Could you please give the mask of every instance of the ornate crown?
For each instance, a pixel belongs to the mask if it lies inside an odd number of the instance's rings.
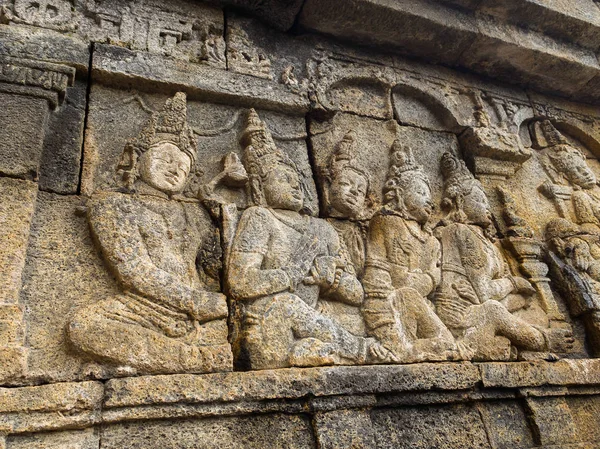
[[[333,177],[340,172],[343,168],[348,167],[363,175],[368,179],[368,174],[364,168],[359,164],[356,157],[358,152],[357,145],[357,139],[355,131],[349,130],[345,135],[341,141],[336,146],[335,150],[331,156],[329,166],[329,176]]]
[[[244,147],[244,164],[247,170],[250,175],[264,175],[274,164],[279,163],[291,164],[284,154],[276,147],[271,134],[264,124],[253,107],[249,112],[247,119],[246,126],[242,133],[241,142]]]
[[[154,112],[138,136],[128,141],[124,149],[118,169],[123,171],[125,180],[130,184],[135,180],[134,169],[138,157],[155,145],[162,142],[168,142],[173,144],[190,157],[193,167],[196,163],[197,157],[197,141],[192,130],[187,121],[187,111],[186,94],[178,91],[173,98],[168,99],[160,112]]]

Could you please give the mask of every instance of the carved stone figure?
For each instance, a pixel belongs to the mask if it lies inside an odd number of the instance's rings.
[[[368,220],[372,214],[374,200],[371,194],[371,188],[372,182],[368,173],[358,162],[356,158],[358,152],[356,135],[354,131],[349,131],[335,148],[323,177],[324,183],[324,202],[326,206],[327,221],[334,227],[338,234],[341,249],[340,254],[345,261],[348,270],[361,279],[364,273],[365,257],[365,242]],[[351,306],[337,301],[321,300],[319,304],[319,310],[325,314],[336,318],[354,333],[364,335],[365,331],[363,318],[359,307]]]
[[[249,176],[250,207],[242,213],[232,246],[227,269],[227,283],[231,296],[242,304],[239,356],[247,359],[251,368],[255,369],[336,364],[357,364],[379,359],[386,352],[373,340],[354,335],[333,319],[325,316],[316,310],[319,299],[326,298],[357,306],[363,303],[363,290],[354,272],[341,253],[342,249],[336,231],[327,221],[302,214],[304,195],[297,169],[292,161],[276,147],[271,135],[254,110],[250,110],[242,141],[244,148],[244,163]]]
[[[130,193],[98,193],[92,197],[88,210],[88,218],[92,233],[107,265],[121,286],[122,293],[112,298],[98,298],[98,302],[78,311],[68,327],[68,335],[75,347],[96,359],[152,373],[203,372],[231,370],[232,356],[227,340],[227,306],[225,296],[213,290],[218,289],[219,245],[215,228],[206,212],[196,199],[185,199],[181,194],[196,163],[196,139],[187,123],[186,94],[178,93],[166,103],[162,111],[153,115],[139,136],[128,143],[124,151],[121,165]]]
[[[368,239],[366,273],[363,281],[367,298],[363,307],[368,333],[375,337],[401,361],[444,360],[457,356],[453,336],[437,316],[428,298],[435,291],[440,279],[440,246],[428,224],[433,208],[429,179],[420,166],[415,163],[411,149],[396,141],[392,147],[389,173],[383,190],[384,206],[371,220]]]
[[[538,145],[543,148],[546,170],[551,179],[540,187],[541,191],[552,200],[561,218],[553,218],[546,225],[545,236],[550,250],[548,259],[554,283],[568,301],[572,315],[576,317],[582,316],[592,344],[593,352],[598,353],[600,346],[600,195],[598,191],[596,176],[587,163],[585,155],[578,149],[571,145],[548,119],[534,123],[533,129]]]
[[[597,178],[587,163],[585,156],[580,150],[569,144],[565,137],[555,128],[549,120],[535,123],[534,128],[537,132],[538,144],[544,147],[545,159],[545,167],[552,181],[544,183],[539,189],[553,201],[561,217],[572,220],[588,232],[600,233],[600,195]]]
[[[442,169],[445,180],[444,203],[450,210],[448,216],[439,231],[442,248],[442,281],[436,297],[436,309],[440,317],[456,337],[463,352],[477,360],[509,359],[512,345],[518,350],[564,352],[571,348],[574,342],[570,329],[551,329],[533,325],[513,315],[510,310],[515,308],[512,304],[521,304],[535,293],[533,286],[524,278],[511,274],[501,251],[494,243],[494,229],[487,197],[480,182],[473,177],[462,160],[449,153],[444,153],[442,160]]]

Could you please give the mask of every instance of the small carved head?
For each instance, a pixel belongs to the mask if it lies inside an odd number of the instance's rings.
[[[549,148],[548,153],[548,157],[550,162],[553,166],[571,185],[579,187],[583,189],[592,189],[597,183],[597,179],[595,175],[587,164],[585,155],[578,149],[568,144],[564,143]]]
[[[445,209],[449,210],[448,218],[455,222],[476,224],[481,226],[487,228],[492,226],[492,221],[490,208],[488,200],[482,185],[470,172],[463,161],[453,154],[447,152],[443,154],[441,162],[441,169],[445,181],[442,205]]]
[[[405,218],[415,220],[424,225],[430,218],[434,208],[431,194],[430,181],[420,165],[416,164],[410,147],[401,144],[397,139],[391,147],[390,158],[390,166],[385,184],[383,188],[384,207],[395,211]]]
[[[168,194],[180,193],[186,188],[190,173],[195,168],[197,143],[193,132],[187,122],[187,114],[186,95],[180,91],[171,99],[167,100],[162,110],[153,114],[144,128],[137,137],[129,141],[125,148],[118,168],[122,173],[128,188],[133,189],[135,182],[139,180],[156,189]]]
[[[349,131],[339,143],[331,157],[328,169],[323,173],[329,187],[325,193],[329,215],[344,218],[357,219],[368,214],[368,209],[372,207],[373,200],[369,194],[371,182],[368,174],[358,163],[356,159],[357,148],[356,143],[356,135],[354,131]]]
[[[248,116],[247,125],[242,135],[241,142],[244,147],[244,162],[249,178],[250,202],[255,205],[267,206],[277,209],[300,211],[304,205],[304,192],[296,166],[286,155],[277,148],[269,131],[254,109],[251,109]]]

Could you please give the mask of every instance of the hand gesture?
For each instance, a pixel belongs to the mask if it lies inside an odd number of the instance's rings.
[[[310,285],[318,285],[327,288],[333,285],[335,280],[337,265],[337,260],[335,257],[327,256],[316,257],[313,263],[313,265],[310,270],[310,276],[305,278],[303,283]]]

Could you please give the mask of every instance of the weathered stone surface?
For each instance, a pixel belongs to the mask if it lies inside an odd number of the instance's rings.
[[[81,163],[84,125],[86,109],[87,83],[84,79],[77,79],[73,88],[68,89],[65,100],[61,108],[50,114],[48,121],[48,130],[45,135],[44,144],[40,165],[40,176],[39,181],[40,189],[61,194],[74,194],[78,192]]]
[[[168,83],[184,88],[189,94],[202,99],[236,102],[244,106],[303,113],[308,109],[308,100],[290,91],[285,86],[275,85],[269,81],[250,76],[221,71],[207,66],[201,66],[181,61],[174,61],[163,56],[106,45],[96,45],[92,68],[95,79],[118,85],[147,85],[157,90],[157,83]]]
[[[533,432],[536,438],[536,443],[544,445],[557,445],[562,444],[575,443],[579,441],[578,435],[575,429],[573,418],[565,398],[530,398],[526,399],[527,408],[533,427]]]
[[[16,27],[0,24],[0,55],[44,61],[75,67],[79,71],[87,74],[90,56],[89,44],[73,37],[62,35],[53,31],[30,27]]]
[[[381,409],[373,412],[371,417],[375,427],[378,448],[409,448],[454,447],[491,448],[485,432],[485,428],[480,416],[475,407],[468,405],[447,405],[445,406],[431,406],[426,409],[413,408]]]
[[[37,179],[43,144],[43,137],[48,117],[48,105],[46,100],[41,98],[26,97],[4,93],[0,93],[0,98],[3,104],[1,120],[2,124],[2,134],[0,142],[0,170],[4,175],[17,176],[32,179]],[[29,123],[27,127],[22,126],[24,122]]]
[[[22,285],[22,278],[31,224],[37,197],[37,187],[33,182],[8,178],[0,178],[0,239],[2,250],[0,254],[0,270],[2,274],[0,286],[0,348],[0,384],[21,377],[25,371],[27,351],[23,346],[25,334],[25,326],[22,307],[18,304],[19,293]]]
[[[11,436],[6,443],[6,449],[61,449],[65,448],[80,449],[98,449],[100,444],[100,438],[97,432],[93,429],[88,429],[84,430],[79,430],[36,434],[32,435],[18,436]]]
[[[276,414],[257,417],[234,417],[218,419],[207,419],[199,421],[188,420],[171,422],[167,421],[155,423],[128,423],[105,428],[102,433],[102,448],[116,449],[125,447],[150,449],[175,448],[197,449],[214,447],[217,442],[219,447],[230,449],[239,448],[262,448],[266,447],[299,449],[315,447],[309,421],[306,416]]]
[[[0,430],[5,433],[30,433],[63,428],[88,427],[98,422],[100,417],[99,413],[104,389],[102,384],[98,382],[86,382],[82,383],[59,383],[50,385],[16,388],[0,388]]]
[[[1,290],[0,303],[16,305],[21,284],[22,271],[24,266],[31,224],[37,196],[37,187],[35,183],[29,181],[25,181],[8,178],[0,178],[0,229],[2,229],[2,250],[0,254],[0,270],[3,274],[1,280]]]
[[[90,360],[83,360],[70,349],[65,333],[66,326],[73,313],[79,308],[96,302],[101,298],[117,293],[115,282],[106,271],[94,246],[85,219],[77,211],[82,205],[81,199],[74,196],[68,197],[40,192],[32,225],[27,264],[24,270],[21,303],[25,310],[25,319],[28,324],[27,341],[30,352],[27,375],[32,378],[43,380],[63,381],[81,378],[96,370],[92,367],[85,371],[84,366]]]
[[[351,394],[388,393],[414,390],[423,391],[432,389],[439,390],[461,390],[471,388],[479,382],[479,375],[476,367],[468,363],[460,364],[421,364],[397,366],[343,367],[328,367],[261,371],[249,373],[239,373],[213,374],[202,376],[187,375],[144,377],[124,379],[113,379],[107,382],[107,399],[105,403],[107,408],[138,406],[148,403],[200,403],[213,402],[219,398],[223,401],[258,399],[293,398],[300,398],[309,394],[316,396]],[[228,385],[227,391],[223,391],[222,385]]]
[[[184,0],[72,1],[0,0],[0,122],[0,222],[5,241],[0,258],[0,384],[10,387],[0,391],[0,447],[401,447],[577,448],[597,446],[595,407],[600,388],[596,357],[600,352],[600,115],[599,108],[543,95],[537,89],[581,99],[583,85],[595,102],[599,10],[591,1],[469,0],[252,2],[206,4]],[[241,14],[244,6],[287,29],[297,20],[294,31],[284,34]],[[460,72],[430,62],[461,67]],[[358,39],[361,47],[343,43]]]
[[[344,410],[325,413],[317,413],[314,419],[315,431],[318,443],[318,447],[325,449],[342,447],[353,448],[365,448],[376,447],[376,435],[373,428],[368,411],[358,410]]]
[[[584,385],[597,385],[600,381],[597,375],[597,360],[562,360],[551,364],[540,362],[525,362],[516,364],[506,363],[488,363],[480,365],[483,385],[487,387],[503,387],[507,388],[552,385],[568,385],[572,383],[580,383]]]

